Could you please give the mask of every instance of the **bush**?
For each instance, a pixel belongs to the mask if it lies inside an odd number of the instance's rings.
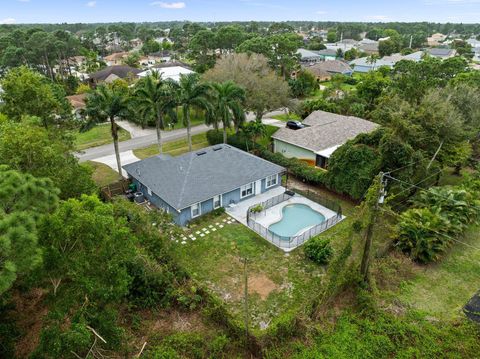
[[[227,133],[227,143],[235,147],[245,151],[254,148],[254,144],[250,140],[246,138],[243,132],[237,133]],[[223,143],[223,132],[219,130],[210,130],[206,132],[207,141],[211,146]]]
[[[306,257],[315,262],[321,265],[326,265],[330,260],[333,254],[333,250],[330,244],[330,239],[324,239],[317,237],[311,239],[305,244],[304,249]]]

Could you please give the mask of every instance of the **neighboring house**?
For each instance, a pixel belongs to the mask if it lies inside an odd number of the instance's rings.
[[[124,63],[122,62],[128,57],[129,53],[127,52],[118,52],[104,57],[103,59],[107,65],[108,66],[120,65]]]
[[[138,75],[140,78],[145,77],[153,73],[153,72],[157,72],[161,75],[163,79],[171,79],[178,82],[182,74],[187,75],[185,74],[195,73],[190,68],[182,63],[176,62],[169,63],[164,63],[156,65],[149,69],[139,73]]]
[[[161,156],[152,157],[144,160],[123,166],[129,177],[137,185],[137,190],[142,192],[147,200],[157,207],[164,210],[172,215],[175,222],[180,225],[185,225],[191,220],[221,207],[233,206],[239,202],[265,192],[280,185],[281,176],[285,169],[280,166],[238,149],[229,145],[221,144],[185,154],[177,157]]]
[[[85,101],[87,96],[86,92],[82,94],[72,95],[66,97],[73,109],[73,112],[77,119],[81,118],[81,114],[82,110],[86,108],[86,103]]]
[[[141,39],[137,38],[130,40],[130,46],[132,46],[133,50],[140,51],[143,45],[143,41]]]
[[[456,50],[449,48],[428,48],[424,51],[431,56],[436,57],[442,59],[447,59],[455,56],[456,54]]]
[[[379,42],[371,40],[370,39],[371,42],[360,43],[358,47],[358,50],[367,54],[370,55],[379,53]]]
[[[296,54],[300,56],[300,62],[305,64],[308,63],[314,63],[322,60],[322,57],[316,52],[301,48],[297,50]]]
[[[293,130],[286,128],[281,128],[272,135],[274,142],[274,152],[280,153],[289,158],[294,157],[313,165],[323,168],[327,168],[328,164],[328,160],[334,151],[349,140],[354,138],[359,134],[371,132],[380,126],[374,123],[357,117],[340,115],[322,111],[313,111],[303,122],[307,127],[297,130]]]
[[[152,67],[152,66],[160,63],[169,62],[171,59],[170,51],[166,50],[162,51],[159,51],[142,57],[139,61],[140,65],[144,67]]]
[[[170,38],[166,37],[159,37],[154,39],[157,43],[162,44],[165,42],[166,43],[173,44],[173,42]]]
[[[466,41],[469,45],[471,45],[473,50],[476,51],[476,49],[480,49],[480,40],[478,40],[475,38],[471,38]]]
[[[345,75],[350,76],[353,72],[352,68],[350,67],[348,63],[338,60],[332,60],[328,61],[324,61],[308,66],[304,66],[303,69],[307,70],[314,74],[318,81],[325,81],[330,79],[333,75],[337,74],[341,74]]]
[[[437,46],[441,44],[442,42],[446,40],[447,36],[443,34],[439,33],[436,33],[429,37],[427,37],[427,42],[428,46]]]
[[[358,41],[351,39],[344,39],[340,41],[335,43],[326,43],[325,45],[328,49],[338,51],[336,50],[340,49],[344,52],[345,52],[353,48],[358,46]]]
[[[421,60],[424,54],[422,51],[418,51],[411,54],[403,56],[399,53],[384,57],[373,62],[372,61],[371,57],[364,57],[353,60],[349,63],[353,68],[353,72],[365,73],[371,71],[376,70],[381,67],[393,68],[398,61],[404,60],[408,60],[417,62]]]
[[[320,54],[320,58],[325,61],[334,60],[336,60],[337,56],[337,51],[335,50],[329,49],[325,49],[323,50],[315,51],[319,56]]]
[[[138,75],[142,70],[125,65],[118,65],[116,66],[110,66],[89,75],[89,80],[92,85],[103,82],[110,83],[118,79],[125,79],[130,77],[134,78],[138,76]]]

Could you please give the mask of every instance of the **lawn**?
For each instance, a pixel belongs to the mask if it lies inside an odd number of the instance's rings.
[[[249,300],[250,316],[252,327],[257,329],[267,324],[280,313],[290,309],[298,309],[309,298],[314,294],[323,280],[325,268],[317,265],[304,257],[302,248],[287,254],[272,245],[245,226],[236,222],[229,224],[225,222],[229,217],[225,214],[218,217],[208,216],[187,230],[186,235],[192,234],[196,237],[195,241],[187,240],[185,244],[178,243],[174,248],[177,259],[191,274],[195,278],[202,282],[226,302],[232,312],[238,319],[242,319],[244,282],[243,257],[247,257],[247,263],[249,283]],[[202,237],[197,232],[204,233],[204,228],[211,232]]]
[[[102,163],[90,161],[83,163],[83,165],[93,168],[93,172],[92,177],[97,186],[102,187],[106,186],[119,180],[120,178],[117,172],[112,169],[108,166]]]
[[[175,156],[188,152],[188,145],[187,138],[183,138],[181,139],[167,142],[163,144],[163,152],[170,155]],[[159,154],[158,144],[156,144],[145,148],[133,150],[134,155],[141,159],[143,159],[154,156]],[[192,135],[192,145],[193,151],[208,146],[208,142],[206,137],[206,133],[200,133],[202,134]]]
[[[192,127],[198,125],[203,124],[205,121],[204,114],[199,111],[192,110],[190,116],[190,122]],[[177,113],[177,121],[176,123],[171,125],[172,126],[166,126],[165,129],[167,131],[185,128],[186,126],[184,125],[183,118],[183,112],[181,108],[182,107],[179,107]]]
[[[416,309],[423,311],[434,317],[441,319],[455,319],[463,316],[461,309],[466,303],[480,288],[480,250],[456,242],[451,249],[438,263],[415,268],[415,275],[413,279],[402,283],[399,300]],[[479,227],[474,227],[469,230],[464,237],[458,239],[470,245],[480,249]]]
[[[301,117],[298,115],[294,113],[291,113],[287,114],[283,114],[271,116],[274,120],[275,119],[286,122],[286,121],[293,120],[301,120]]]
[[[75,138],[74,142],[77,150],[83,150],[92,147],[103,145],[112,142],[111,130],[110,129],[110,124],[104,123],[106,124],[100,124],[85,132],[75,132],[74,134]],[[119,137],[119,141],[122,141],[130,139],[130,134],[126,131],[124,129],[120,128],[118,132]]]

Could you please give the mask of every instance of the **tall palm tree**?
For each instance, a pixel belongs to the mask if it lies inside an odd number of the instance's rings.
[[[158,144],[160,155],[162,152],[162,145],[161,130],[164,130],[167,123],[165,120],[165,115],[168,115],[170,119],[176,122],[176,114],[175,110],[177,105],[177,99],[175,90],[177,85],[173,81],[167,80],[162,80],[161,76],[147,76],[139,86],[136,91],[136,99],[141,115],[145,117],[151,116],[155,119]]]
[[[179,101],[182,105],[183,118],[184,124],[187,128],[187,134],[189,149],[192,152],[191,134],[190,111],[192,107],[194,107],[206,110],[207,112],[212,111],[212,106],[208,98],[210,88],[211,88],[209,84],[199,82],[199,78],[198,74],[192,73],[193,74],[180,75],[179,87],[178,91]]]
[[[87,100],[87,104],[85,112],[89,119],[84,129],[90,128],[97,123],[104,122],[108,120],[110,121],[111,129],[111,133],[113,140],[118,170],[119,174],[122,175],[122,170],[118,145],[118,126],[116,122],[116,117],[128,116],[128,101],[125,92],[120,88],[109,87],[105,85],[100,85],[94,92],[88,95]]]
[[[214,110],[218,117],[221,121],[223,126],[223,140],[225,144],[227,141],[227,130],[230,126],[234,118],[236,123],[240,123],[245,119],[245,115],[242,104],[245,99],[245,90],[231,81],[228,81],[223,83],[214,83],[211,85],[214,93]]]

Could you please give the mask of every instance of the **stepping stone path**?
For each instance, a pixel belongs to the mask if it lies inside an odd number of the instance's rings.
[[[188,240],[194,241],[198,238],[194,235],[201,237],[205,237],[206,235],[216,231],[222,228],[227,224],[232,224],[237,223],[235,219],[231,217],[222,219],[222,222],[216,222],[213,226],[213,224],[208,225],[208,227],[202,228],[198,230],[194,233],[193,232],[187,235],[185,234],[181,234],[180,239],[171,238],[171,240],[177,243],[184,245],[188,242]]]

